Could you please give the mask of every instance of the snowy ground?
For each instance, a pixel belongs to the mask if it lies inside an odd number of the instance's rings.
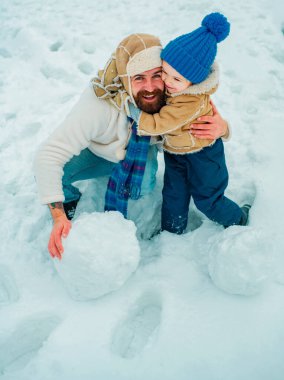
[[[282,1],[252,0],[242,3],[230,0],[177,0],[171,3],[164,1],[92,0],[2,0],[0,4],[0,162],[2,174],[0,208],[1,212],[0,295],[0,380],[91,380],[95,379],[122,380],[189,380],[284,380],[284,299],[283,184],[284,142],[283,123],[284,50],[283,39],[284,8]],[[192,207],[188,232],[181,237],[163,233],[150,241],[145,239],[159,222],[156,215],[160,206],[163,166],[161,157],[158,185],[154,195],[132,206],[132,219],[137,223],[141,257],[139,267],[124,285],[114,292],[89,302],[76,301],[69,295],[46,249],[51,223],[48,210],[39,204],[32,171],[32,162],[36,148],[66,115],[96,70],[103,65],[120,40],[132,32],[147,32],[160,36],[163,43],[198,26],[203,16],[212,11],[222,11],[232,23],[231,37],[221,44],[218,60],[221,65],[221,86],[214,99],[221,112],[233,126],[233,138],[226,146],[226,154],[230,175],[229,196],[239,202],[253,201],[249,226],[224,229],[208,221]],[[80,184],[84,194],[77,215],[101,210],[105,181]],[[113,229],[112,242],[120,255],[130,254],[130,246],[121,244],[119,227]],[[109,238],[104,227],[98,233],[102,240]],[[97,250],[104,250],[97,238]],[[132,226],[128,232],[131,239],[134,233]]]

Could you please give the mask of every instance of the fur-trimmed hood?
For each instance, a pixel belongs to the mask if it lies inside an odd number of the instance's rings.
[[[131,87],[131,77],[157,67],[161,67],[161,60],[160,55],[162,47],[159,39],[152,35],[140,33],[141,34],[133,34],[125,38],[118,46],[115,52],[108,61],[103,70],[100,70],[97,77],[93,78],[91,82],[97,96],[101,99],[105,99],[109,101],[120,111],[124,109],[124,107],[128,108],[127,104],[128,100],[135,104]]]

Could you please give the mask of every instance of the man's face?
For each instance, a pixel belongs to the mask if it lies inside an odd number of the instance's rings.
[[[138,107],[143,111],[152,114],[157,113],[165,103],[164,84],[162,77],[162,70],[160,66],[151,70],[146,71],[140,74],[131,77],[131,81],[132,93],[135,101]]]

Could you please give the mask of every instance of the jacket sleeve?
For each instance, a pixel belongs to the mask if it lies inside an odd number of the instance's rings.
[[[110,116],[110,112],[106,112],[105,103],[99,100],[91,89],[87,88],[64,121],[59,126],[41,146],[36,154],[34,162],[34,171],[40,199],[43,204],[62,201],[64,200],[64,196],[62,188],[62,178],[64,165],[75,155],[79,155],[80,151],[84,149],[90,145],[91,140],[95,140],[101,136],[107,127]]]
[[[200,101],[196,101],[192,102],[181,102],[169,104],[161,108],[160,112],[152,115],[144,112],[142,112],[138,122],[137,134],[141,135],[147,135],[154,136],[166,134],[176,130],[190,123],[197,118],[200,114],[202,110],[202,105]]]
[[[232,129],[230,123],[226,120],[225,120],[227,124],[227,130],[225,135],[223,136],[222,137],[223,142],[227,142],[231,140],[232,134]]]

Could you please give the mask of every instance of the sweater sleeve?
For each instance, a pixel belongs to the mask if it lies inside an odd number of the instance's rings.
[[[84,149],[90,145],[91,140],[95,140],[101,136],[105,131],[111,114],[107,113],[103,102],[99,101],[95,96],[93,92],[88,88],[83,92],[82,96],[66,118],[44,143],[41,146],[36,154],[34,162],[34,171],[40,199],[43,204],[54,202],[64,201],[64,196],[62,188],[62,178],[64,165],[75,155],[79,155],[80,151]]]

